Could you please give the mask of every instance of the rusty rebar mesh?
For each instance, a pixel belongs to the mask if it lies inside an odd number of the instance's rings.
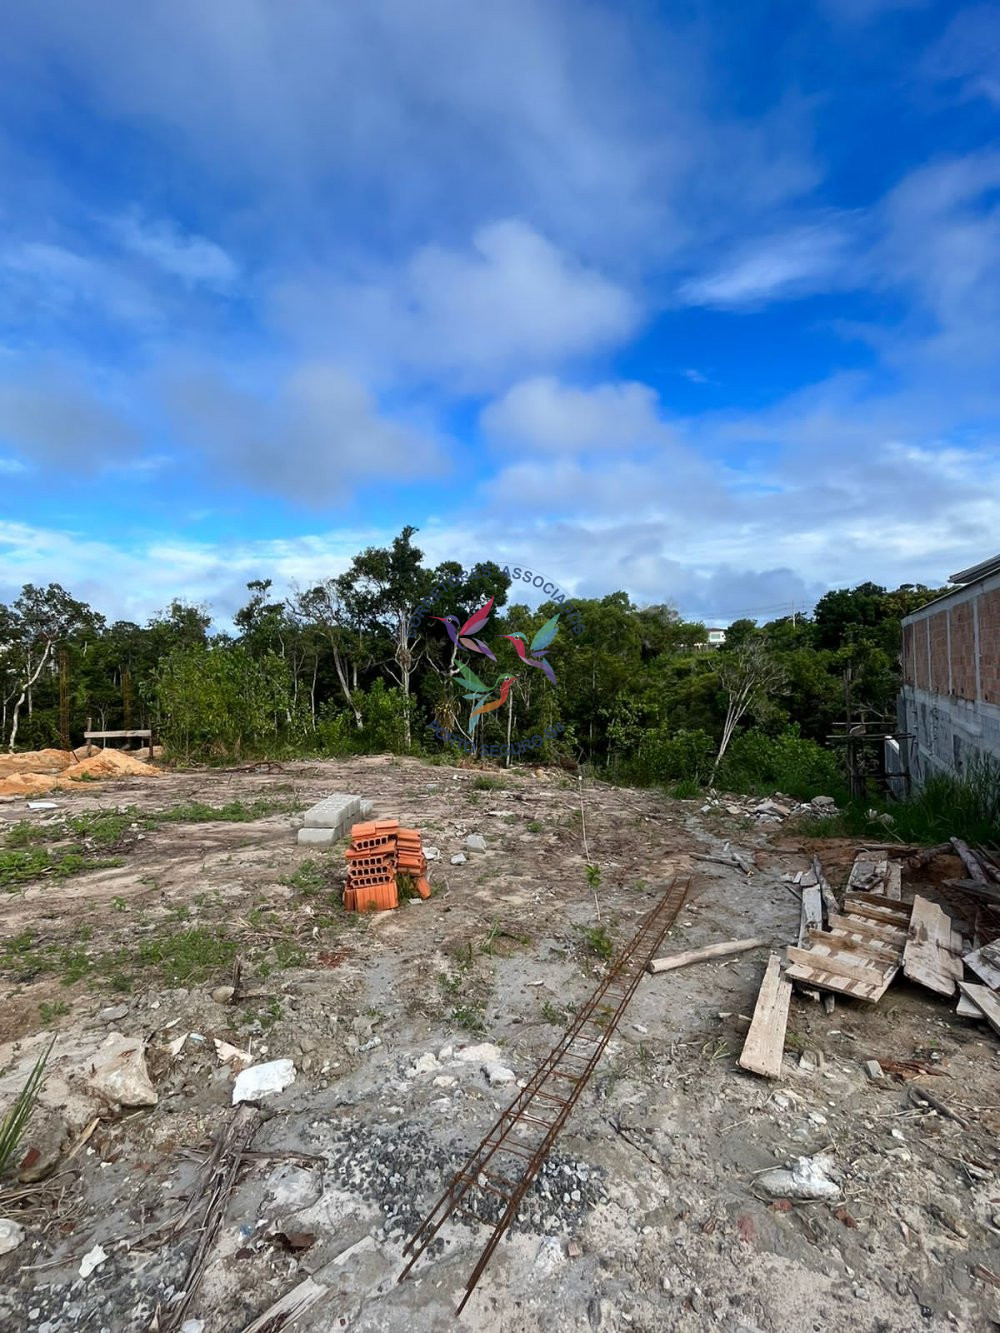
[[[600,1059],[650,961],[655,957],[686,896],[690,880],[675,877],[654,910],[647,916],[589,1000],[582,1007],[567,1032],[496,1121],[405,1246],[404,1253],[411,1256],[398,1281],[403,1281],[445,1222],[453,1213],[495,1227],[471,1276],[456,1313],[461,1312],[542,1165],[547,1154]]]

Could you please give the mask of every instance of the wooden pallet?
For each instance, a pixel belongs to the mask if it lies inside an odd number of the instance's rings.
[[[830,916],[830,930],[807,929],[808,948],[789,946],[787,950],[788,967],[785,973],[786,978],[806,986],[856,998],[873,1003],[880,999],[899,970],[908,936],[910,907],[880,893],[848,892],[841,912]]]

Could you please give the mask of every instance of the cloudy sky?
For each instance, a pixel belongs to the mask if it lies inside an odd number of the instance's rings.
[[[337,573],[355,551],[415,524],[428,559],[524,561],[577,595],[618,590],[712,621],[806,610],[824,589],[862,581],[938,583],[1000,547],[1000,5],[910,0],[661,1],[647,0],[294,0],[35,0],[4,6],[0,88],[0,601],[26,582],[57,580],[110,615],[144,619],[176,595],[231,613],[250,578],[272,576],[279,587]]]

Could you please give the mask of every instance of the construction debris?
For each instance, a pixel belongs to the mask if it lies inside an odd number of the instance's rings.
[[[314,805],[305,813],[303,827],[299,829],[297,841],[300,845],[321,846],[330,846],[339,841],[346,833],[351,821],[359,815],[366,816],[373,812],[373,803],[356,796],[334,793]]]
[[[835,1169],[834,1161],[829,1155],[819,1154],[813,1157],[799,1157],[787,1168],[779,1168],[767,1171],[758,1177],[757,1184],[773,1197],[808,1201],[838,1198],[842,1187],[832,1175]]]
[[[653,974],[676,969],[715,958],[743,952],[765,945],[767,941],[762,938],[750,938],[740,940],[724,942],[653,960],[648,964],[648,971]]]
[[[421,834],[416,830],[401,828],[397,820],[383,820],[354,825],[351,831],[351,845],[345,853],[348,864],[348,882],[344,890],[343,903],[347,910],[378,911],[395,909],[399,903],[399,877],[406,877],[422,900],[432,894],[427,875],[427,861],[422,849]]]
[[[289,1059],[281,1059],[243,1069],[236,1077],[232,1093],[232,1106],[247,1102],[256,1102],[261,1096],[271,1093],[281,1092],[295,1080],[295,1069],[293,1061]],[[237,1048],[234,1053],[237,1058],[242,1054]],[[220,1051],[220,1058],[224,1054]]]
[[[970,983],[959,982],[961,993],[979,1009],[982,1015],[997,1034],[1000,1035],[1000,1000],[987,987]]]
[[[488,1209],[499,1197],[503,1210],[472,1273],[456,1314],[464,1307],[595,1068],[657,949],[679,913],[691,881],[675,879],[616,960],[590,1000],[582,1006],[568,1031],[496,1121],[403,1249],[411,1257],[398,1280],[403,1281],[446,1221],[457,1210],[477,1219],[477,1207]]]
[[[769,1078],[780,1078],[785,1036],[792,986],[781,974],[781,962],[779,954],[771,952],[758,996],[751,1024],[739,1061],[741,1068]]]
[[[992,990],[1000,990],[1000,941],[983,946],[965,955],[963,962]]]
[[[921,896],[914,899],[907,940],[903,955],[903,970],[906,977],[950,998],[956,993],[957,983],[963,977],[963,963],[964,937],[954,929],[952,920],[938,905]]]
[[[907,938],[910,910],[901,903],[879,894],[867,893],[849,893],[845,896],[843,912],[831,912],[828,931],[808,930],[809,949],[788,945],[787,955],[790,965],[786,974],[789,979],[816,988],[875,1002],[881,997],[898,972]]]

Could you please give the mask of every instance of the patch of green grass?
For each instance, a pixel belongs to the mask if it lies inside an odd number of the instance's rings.
[[[544,1020],[556,1026],[561,1026],[565,1025],[566,1019],[566,1012],[564,1008],[554,1003],[550,999],[546,999],[541,1008],[541,1013]]]
[[[222,970],[231,968],[238,949],[237,941],[208,928],[194,927],[177,933],[154,936],[141,942],[136,952],[136,961],[143,966],[158,968],[162,980],[171,986],[202,980]]]
[[[50,1003],[46,1002],[42,1002],[39,1007],[40,1018],[43,1024],[49,1024],[55,1019],[67,1015],[70,1011],[70,1007],[65,1001],[57,1001]]]
[[[44,1084],[45,1069],[55,1042],[54,1037],[45,1052],[40,1055],[25,1083],[0,1123],[0,1176],[7,1170],[12,1161],[26,1129],[36,1102]]]
[[[674,799],[681,800],[692,800],[700,797],[702,789],[698,782],[692,779],[684,779],[667,788],[667,794]]]
[[[543,832],[543,825],[540,821],[532,820],[527,823],[526,827],[528,832],[535,833]]]
[[[0,889],[12,892],[20,885],[30,883],[45,876],[60,880],[82,873],[116,867],[123,864],[122,858],[95,858],[74,851],[56,852],[41,848],[30,850],[0,850]]]
[[[301,863],[293,873],[280,882],[305,896],[311,896],[322,893],[330,888],[330,866],[314,859],[307,859]]]
[[[481,791],[504,789],[506,788],[505,782],[501,779],[485,776],[476,776],[470,785],[472,790]]]
[[[61,836],[62,830],[60,825],[41,826],[28,820],[23,820],[8,826],[3,844],[9,849],[22,849],[53,840]]]
[[[593,889],[599,888],[601,882],[602,874],[600,866],[596,864],[589,864],[585,866],[585,872],[588,885]]]
[[[470,1002],[466,1002],[452,1009],[450,1017],[452,1022],[471,1033],[478,1035],[485,1033],[485,1008]]]
[[[250,802],[235,800],[222,806],[213,806],[200,801],[185,802],[145,817],[150,824],[201,822],[251,822],[273,814],[295,813],[303,808],[302,802],[270,797],[262,797]]]
[[[116,848],[125,840],[126,836],[140,820],[139,812],[134,806],[123,812],[104,810],[88,812],[67,820],[68,829],[92,844],[103,849]]]

